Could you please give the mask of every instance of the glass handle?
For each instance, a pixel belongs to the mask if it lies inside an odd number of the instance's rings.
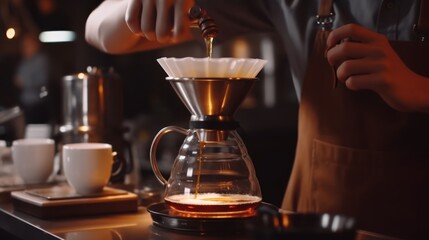
[[[188,129],[180,128],[182,127],[172,126],[167,126],[159,131],[154,138],[150,149],[150,160],[153,172],[154,172],[159,182],[165,186],[169,183],[168,182],[162,175],[157,164],[156,153],[157,147],[162,137],[166,134],[172,132],[178,132],[187,135],[189,131]]]

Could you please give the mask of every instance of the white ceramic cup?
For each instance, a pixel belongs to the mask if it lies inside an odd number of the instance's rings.
[[[75,190],[78,194],[85,195],[98,193],[103,191],[103,189],[107,184],[111,175],[113,160],[112,147],[110,144],[102,143],[73,143],[71,144],[67,144],[63,146],[62,153],[63,168],[65,176],[68,182]]]
[[[53,168],[55,149],[55,144],[54,140],[46,138],[29,138],[25,139],[20,139],[13,141],[12,146],[12,157],[14,166],[18,175],[21,177],[25,184],[37,184],[46,182],[51,174],[52,174]]]

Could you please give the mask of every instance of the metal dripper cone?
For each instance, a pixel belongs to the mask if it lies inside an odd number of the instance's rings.
[[[192,114],[191,121],[233,121],[233,115],[240,105],[250,90],[257,78],[179,78],[167,77],[166,80],[168,80],[177,94],[190,112]]]

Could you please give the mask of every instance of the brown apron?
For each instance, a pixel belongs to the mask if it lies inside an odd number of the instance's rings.
[[[370,231],[403,238],[419,239],[423,236],[424,230],[429,229],[429,114],[398,112],[387,105],[374,91],[351,91],[340,83],[337,88],[333,88],[334,74],[324,55],[328,31],[318,30],[303,85],[299,112],[298,141],[295,162],[282,207],[288,210],[300,212],[323,212],[340,213],[355,217],[359,228]],[[390,43],[410,69],[422,75],[429,76],[429,42],[392,42]],[[329,14],[332,8],[332,0],[321,2],[319,15],[323,16]]]

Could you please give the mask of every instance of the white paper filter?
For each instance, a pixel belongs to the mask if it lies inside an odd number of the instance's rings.
[[[180,58],[170,58],[165,57],[157,59],[157,60],[169,77],[217,77],[240,78],[254,78],[259,73],[268,60],[248,58],[194,58],[190,57]]]

